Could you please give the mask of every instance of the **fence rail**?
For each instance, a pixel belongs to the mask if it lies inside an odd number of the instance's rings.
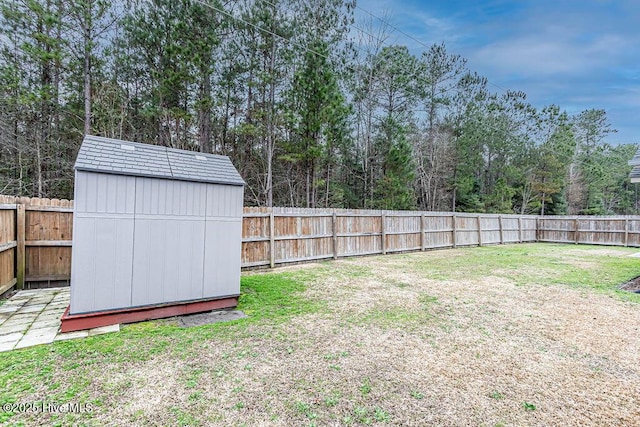
[[[73,211],[73,201],[56,199],[20,198],[0,195],[0,294],[14,286],[23,287],[39,287],[57,285],[68,283],[70,276]]]
[[[640,247],[640,216],[610,217],[555,217],[410,211],[281,208],[261,208],[245,207],[243,216],[242,241],[242,268],[269,267],[287,263],[356,256],[436,249],[539,241]],[[73,201],[68,200],[19,198],[0,196],[0,294],[13,287],[41,287],[68,284],[70,278],[72,249]]]
[[[536,216],[530,216],[448,213],[412,211],[388,211],[331,209],[317,210],[297,208],[245,208],[243,222],[242,267],[272,266],[285,263],[324,259],[336,259],[342,257],[424,250],[438,248],[536,241]]]

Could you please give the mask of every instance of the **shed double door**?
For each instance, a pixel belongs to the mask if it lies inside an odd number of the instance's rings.
[[[136,178],[135,225],[133,239],[133,260],[131,306],[139,306],[197,299],[203,297],[206,214],[206,184],[145,178]]]
[[[133,249],[133,270],[131,304],[137,306],[239,295],[243,187],[153,179],[137,178],[135,218]]]

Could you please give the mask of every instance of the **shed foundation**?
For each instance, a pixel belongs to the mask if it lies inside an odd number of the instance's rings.
[[[70,314],[68,306],[61,319],[61,332],[70,332],[110,325],[125,323],[130,323],[163,318],[210,311],[220,309],[236,307],[238,303],[238,296],[232,296],[223,298],[208,300],[202,300],[187,302],[130,308],[78,314]]]

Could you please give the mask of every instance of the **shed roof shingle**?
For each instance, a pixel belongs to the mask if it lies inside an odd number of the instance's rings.
[[[153,145],[87,135],[84,139],[76,160],[75,170],[160,178],[243,186],[245,183],[227,156],[215,155],[176,149]]]

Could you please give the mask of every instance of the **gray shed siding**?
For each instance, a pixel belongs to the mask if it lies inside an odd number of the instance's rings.
[[[202,298],[203,280],[206,188],[207,184],[144,178],[137,178],[136,191],[136,227],[134,247],[135,268],[133,274],[133,291],[131,305],[138,306],[163,303],[169,301],[179,301]]]
[[[76,284],[71,293],[71,313],[100,310],[109,307],[123,307],[129,305],[131,298],[131,272],[133,268],[134,207],[135,201],[135,177],[100,174],[76,171],[75,185],[74,228],[71,281]]]
[[[204,275],[211,279],[204,282],[204,294],[231,295],[239,292],[233,287],[233,283],[239,283],[241,267],[242,216],[243,210],[243,187],[207,185],[206,210],[205,254]]]
[[[75,205],[71,284],[71,298],[70,313],[75,314],[169,303],[234,296],[239,294],[240,274],[243,190],[242,186],[117,174],[76,170]]]

